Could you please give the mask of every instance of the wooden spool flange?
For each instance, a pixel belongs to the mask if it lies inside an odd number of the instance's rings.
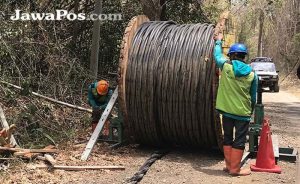
[[[124,124],[126,130],[127,115],[126,102],[125,90],[126,86],[125,81],[127,67],[128,61],[129,50],[135,34],[139,27],[141,25],[145,22],[149,22],[149,18],[144,15],[138,15],[140,16],[133,17],[126,28],[125,31],[122,42],[120,54],[119,65],[118,72],[119,78],[118,82],[119,88],[119,104],[122,114],[123,112]]]

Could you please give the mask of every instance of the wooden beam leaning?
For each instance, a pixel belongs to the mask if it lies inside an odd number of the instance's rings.
[[[4,112],[1,106],[0,107],[0,115],[1,123],[3,128],[9,129],[9,125],[6,120],[4,113]],[[10,142],[10,144],[14,145],[12,146],[17,146],[18,148],[18,145],[13,135],[11,135]]]
[[[92,109],[89,109],[85,108],[75,105],[70,104],[65,102],[59,101],[55,99],[39,94],[35,92],[29,92],[32,94],[36,96],[52,102],[62,105],[75,109],[82,110],[80,111],[85,111],[91,113],[92,111]],[[15,88],[20,90],[24,89],[21,87],[4,81],[0,81],[0,83],[2,83]]]
[[[88,158],[91,152],[97,141],[102,129],[103,129],[104,124],[109,116],[117,99],[118,95],[118,87],[117,87],[114,92],[109,102],[100,119],[89,141],[86,146],[86,147],[81,157],[81,161],[82,160],[86,161]]]

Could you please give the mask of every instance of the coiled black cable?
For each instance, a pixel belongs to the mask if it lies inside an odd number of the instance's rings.
[[[173,22],[167,22],[147,22],[140,26],[135,35],[131,46],[129,52],[128,62],[126,76],[126,90],[125,88],[129,133],[134,136],[136,141],[142,143],[160,146],[167,144],[176,145],[210,147],[216,146],[218,142],[219,132],[215,129],[220,129],[214,109],[215,87],[213,84],[215,79],[215,67],[212,57],[212,52],[214,44],[213,37],[214,24],[196,24],[178,25]]]

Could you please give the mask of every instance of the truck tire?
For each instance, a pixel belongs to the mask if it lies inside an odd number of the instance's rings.
[[[277,81],[275,84],[274,82],[273,90],[274,88],[274,92],[279,92],[279,86]]]

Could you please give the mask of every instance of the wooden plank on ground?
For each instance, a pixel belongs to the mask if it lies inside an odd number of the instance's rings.
[[[58,165],[54,165],[50,168],[53,169],[57,169],[64,170],[75,171],[92,170],[104,170],[102,169],[111,170],[125,170],[125,167],[123,166],[70,166]],[[36,166],[36,168],[41,169],[45,169],[49,167],[46,165],[38,165],[40,166]]]
[[[60,151],[56,149],[28,149],[16,148],[0,147],[0,151],[6,151],[17,152],[21,152],[25,154],[26,153],[57,153]]]

